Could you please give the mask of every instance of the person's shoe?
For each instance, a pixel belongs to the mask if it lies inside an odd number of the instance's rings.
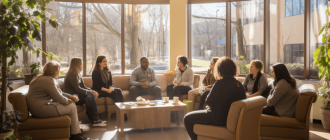
[[[102,121],[101,119],[97,119],[99,120],[93,122],[92,125],[92,126],[96,126],[105,127],[107,125],[107,121]]]
[[[70,140],[90,140],[90,139],[86,137],[81,133],[73,135],[71,133]]]

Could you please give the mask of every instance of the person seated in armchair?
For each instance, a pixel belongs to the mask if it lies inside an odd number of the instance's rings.
[[[29,90],[27,96],[26,95],[27,100],[27,104],[29,109],[31,113],[34,117],[43,118],[47,118],[56,117],[64,115],[69,115],[71,122],[70,135],[70,140],[87,140],[88,138],[82,135],[81,130],[79,126],[78,114],[77,113],[77,108],[74,102],[78,102],[79,98],[75,95],[71,95],[67,93],[62,92],[56,81],[60,73],[60,64],[56,62],[49,62],[45,64],[43,70],[43,74],[34,77],[29,86]]]
[[[264,91],[265,93],[268,83],[267,78],[266,74],[265,74],[262,72],[261,71],[263,67],[263,63],[259,60],[252,60],[250,64],[250,68],[249,73],[251,74],[247,74],[247,75],[243,83],[243,86],[246,92],[247,99],[252,97],[261,95]]]
[[[187,95],[190,90],[193,89],[194,75],[193,70],[186,64],[188,64],[188,60],[187,57],[181,55],[177,57],[177,67],[175,71],[176,76],[174,79],[173,84],[169,84],[167,87],[167,94],[171,100],[175,96],[179,97],[181,95]]]
[[[134,69],[130,77],[130,86],[131,84],[130,93],[130,100],[132,101],[136,101],[136,99],[138,96],[145,95],[151,95],[155,96],[155,99],[160,100],[161,100],[161,89],[158,85],[157,78],[153,69],[149,67],[149,61],[147,57],[141,57],[140,62],[141,66],[138,67]]]
[[[207,110],[200,110],[192,111],[185,115],[184,119],[184,123],[187,131],[189,135],[192,140],[197,140],[197,135],[194,133],[193,128],[195,124],[215,125],[218,126],[226,126],[227,118],[231,104],[236,101],[246,99],[245,91],[240,81],[235,78],[237,67],[234,61],[227,57],[221,57],[215,65],[214,75],[217,80],[213,86],[207,98],[206,102],[207,106],[206,105]]]
[[[82,78],[82,73],[81,75],[83,64],[83,62],[81,58],[72,58],[70,64],[69,69],[65,77],[64,84],[64,92],[68,93],[72,95],[77,95],[79,99],[79,101],[75,104],[80,105],[81,105],[85,104],[87,109],[86,113],[89,119],[92,124],[92,126],[106,126],[108,122],[100,120],[97,110],[96,99],[98,98],[99,94],[95,91],[91,90],[91,89],[86,87]]]
[[[210,91],[212,87],[215,82],[215,78],[213,74],[214,69],[213,69],[216,62],[217,62],[218,58],[217,57],[213,57],[210,63],[210,69],[208,69],[207,73],[202,82],[203,84],[203,86],[202,87],[191,90],[188,93],[188,100],[193,102],[192,103],[194,106],[195,102],[195,98],[197,95],[201,95],[200,98],[200,104],[198,109],[204,109],[204,106],[206,98],[210,92]]]
[[[299,93],[296,83],[296,81],[290,74],[287,68],[284,64],[278,63],[273,65],[272,71],[272,75],[274,79],[273,84],[273,89],[271,90],[269,95],[267,99],[267,104],[263,109],[262,114],[277,116],[284,117],[294,117],[294,116],[296,105],[297,100]]]

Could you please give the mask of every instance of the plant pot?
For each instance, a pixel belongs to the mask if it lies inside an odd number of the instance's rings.
[[[30,75],[24,75],[25,77],[25,85],[29,85],[31,81],[34,77],[35,76],[38,74],[32,74]]]
[[[12,134],[13,134],[13,130],[2,130],[5,132],[1,133],[0,134],[0,139],[3,139],[8,136]]]
[[[321,118],[322,124],[324,128],[324,129],[329,130],[330,130],[330,110],[327,110],[321,109]]]

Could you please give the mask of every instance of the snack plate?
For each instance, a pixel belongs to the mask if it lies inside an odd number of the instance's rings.
[[[149,101],[145,102],[135,102],[136,105],[142,105],[140,106],[145,105],[149,105]]]

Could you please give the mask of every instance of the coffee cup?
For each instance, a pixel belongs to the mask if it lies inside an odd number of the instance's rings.
[[[162,97],[162,98],[165,103],[169,102],[169,97]]]
[[[178,103],[179,99],[179,97],[175,96],[173,98],[173,103]]]

